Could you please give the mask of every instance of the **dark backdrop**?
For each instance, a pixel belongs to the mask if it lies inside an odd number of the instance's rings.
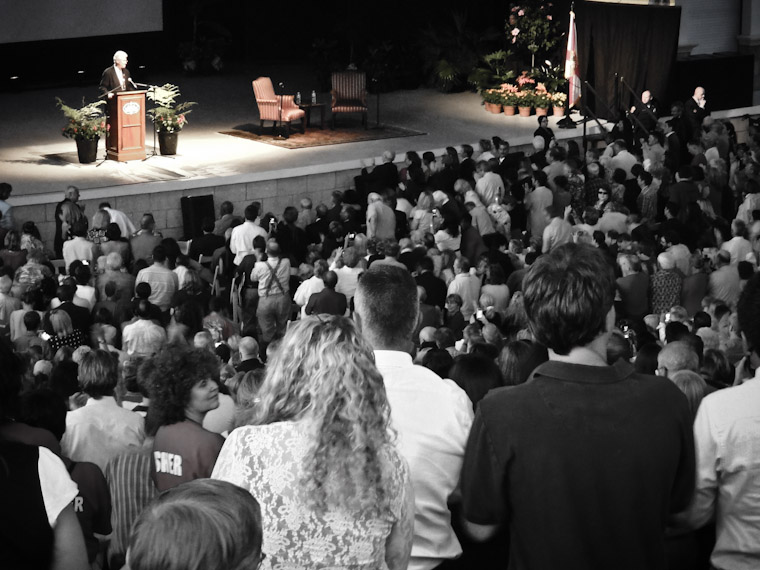
[[[615,106],[628,109],[633,101],[627,89],[621,87],[616,101],[615,74],[621,75],[637,95],[648,88],[662,104],[674,99],[676,89],[675,70],[678,42],[681,8],[666,6],[646,6],[583,2],[576,5],[578,41],[578,59],[580,78],[588,81],[603,100],[615,111]],[[589,96],[587,102],[589,108],[602,118],[613,119],[604,105]]]

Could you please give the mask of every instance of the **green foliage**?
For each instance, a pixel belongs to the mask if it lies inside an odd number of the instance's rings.
[[[525,0],[521,5],[512,5],[505,27],[506,36],[514,55],[528,68],[534,67],[534,61],[542,62],[556,56],[556,50],[560,43],[562,35],[552,13],[552,4],[540,2],[533,0]]]
[[[481,59],[481,54],[500,39],[500,35],[496,30],[478,31],[469,26],[466,11],[452,12],[451,20],[446,24],[437,27],[429,26],[420,33],[419,50],[423,66],[423,72],[428,82],[444,92],[449,92],[465,89],[470,82],[470,75],[477,67]]]
[[[468,76],[468,83],[474,86],[482,94],[484,90],[496,87],[515,78],[515,73],[510,67],[508,59],[510,54],[504,50],[501,50],[484,55],[482,61],[485,65],[474,69]]]
[[[106,133],[108,129],[103,108],[107,103],[103,100],[87,104],[82,99],[82,106],[78,108],[73,108],[65,104],[60,98],[56,97],[56,103],[68,120],[68,124],[62,129],[62,136],[69,138],[91,140],[98,138]]]
[[[147,93],[147,98],[157,105],[146,112],[156,126],[158,132],[167,132],[171,133],[181,131],[187,123],[186,115],[192,111],[188,108],[197,103],[189,102],[177,103],[176,101],[180,94],[179,88],[175,85],[167,83],[165,85],[151,89]]]

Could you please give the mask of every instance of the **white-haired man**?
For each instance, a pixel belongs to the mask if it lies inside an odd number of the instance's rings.
[[[113,65],[104,70],[99,87],[102,94],[108,94],[108,98],[112,98],[114,92],[127,91],[137,89],[132,81],[130,72],[126,67],[128,59],[127,53],[121,50],[114,53],[113,60]]]

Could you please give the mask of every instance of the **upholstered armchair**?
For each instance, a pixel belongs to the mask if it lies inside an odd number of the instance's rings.
[[[357,71],[332,72],[332,88],[331,93],[332,97],[331,116],[332,128],[335,129],[335,118],[337,113],[362,113],[362,123],[367,129],[367,119],[368,109],[367,104],[366,73]]]
[[[287,125],[287,135],[290,136],[290,127],[292,120],[301,119],[301,132],[305,133],[305,111],[301,109],[295,104],[293,95],[283,95],[279,96],[275,94],[272,82],[269,77],[260,77],[252,81],[252,84],[260,116],[260,125],[263,130],[264,121],[273,121],[275,127],[279,121]],[[280,102],[283,106],[280,112]]]

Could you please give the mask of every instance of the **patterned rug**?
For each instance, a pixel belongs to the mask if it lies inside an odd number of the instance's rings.
[[[274,138],[274,133],[272,127],[264,127],[263,132],[258,125],[249,124],[237,126],[230,130],[220,131],[221,134],[245,139],[289,149],[295,149],[385,139],[425,135],[426,133],[383,124],[380,128],[372,128],[364,129],[359,121],[354,125],[346,126],[344,121],[344,126],[331,130],[326,123],[324,130],[313,126],[306,129],[305,133],[301,134],[298,126],[291,130],[290,138],[282,140]]]

